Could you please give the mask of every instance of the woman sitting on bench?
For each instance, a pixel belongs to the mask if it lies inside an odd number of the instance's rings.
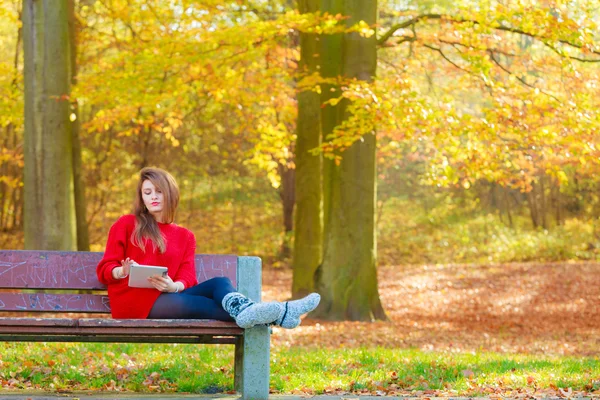
[[[174,223],[175,212],[179,201],[179,190],[175,180],[168,172],[158,168],[143,168],[140,173],[134,205],[134,214],[121,216],[113,225],[110,230],[104,255],[97,267],[98,279],[107,286],[113,318],[190,319],[212,319],[224,321],[235,321],[241,328],[250,328],[256,325],[271,324],[290,329],[300,325],[300,316],[315,309],[320,301],[320,295],[315,292],[298,301],[256,303],[236,291],[228,278],[214,278],[198,284],[196,277],[195,264],[196,239],[192,232]],[[129,287],[127,277],[133,263],[168,267],[168,275],[148,278],[153,288]]]

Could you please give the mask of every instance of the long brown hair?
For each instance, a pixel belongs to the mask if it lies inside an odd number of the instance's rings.
[[[163,169],[151,167],[141,169],[134,204],[134,213],[136,217],[136,224],[131,236],[131,240],[133,244],[139,247],[145,252],[145,248],[143,238],[149,239],[152,243],[154,249],[158,248],[161,254],[166,251],[166,242],[160,231],[158,224],[152,214],[150,214],[144,203],[142,196],[142,186],[144,181],[148,180],[159,190],[163,193],[163,199],[162,222],[168,224],[173,223],[180,196],[178,186],[173,176]]]

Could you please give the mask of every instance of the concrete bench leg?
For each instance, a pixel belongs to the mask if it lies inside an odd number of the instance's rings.
[[[270,348],[270,337],[269,328],[265,326],[261,326],[246,330],[244,336],[240,339],[236,345],[235,354],[235,390],[242,394],[242,399],[246,399],[267,400],[269,393]]]
[[[267,400],[269,393],[270,347],[270,331],[268,326],[259,326],[250,329],[246,329],[243,338],[239,339],[235,346],[235,390],[242,394],[242,400]],[[240,256],[238,260],[237,273],[238,291],[255,301],[261,301],[262,273],[262,266],[261,259],[257,257]]]

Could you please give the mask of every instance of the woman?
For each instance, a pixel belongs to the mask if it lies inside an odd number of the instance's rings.
[[[158,168],[143,168],[140,173],[134,205],[134,214],[121,217],[111,226],[104,256],[96,268],[99,280],[107,286],[113,318],[190,319],[213,319],[225,321],[235,321],[242,329],[262,324],[274,324],[290,329],[300,325],[300,316],[315,309],[321,299],[317,292],[299,300],[282,303],[278,302],[256,303],[236,291],[228,278],[214,278],[199,284],[197,283],[194,259],[196,247],[196,240],[192,232],[173,223],[179,199],[179,189],[173,177],[167,172]],[[133,263],[164,266],[168,268],[168,276],[155,276],[148,279],[154,288],[139,288],[129,287],[127,277]]]

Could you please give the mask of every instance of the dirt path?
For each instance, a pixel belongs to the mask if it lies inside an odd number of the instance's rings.
[[[423,349],[466,351],[481,350],[554,354],[600,355],[600,263],[515,263],[501,265],[464,265],[385,267],[380,269],[380,296],[391,321],[370,323],[317,321],[306,319],[300,327],[291,331],[276,329],[272,339],[275,346],[301,345],[305,346],[338,347],[372,346],[415,347]],[[283,299],[290,297],[291,273],[290,269],[266,269],[264,273],[264,300]]]

